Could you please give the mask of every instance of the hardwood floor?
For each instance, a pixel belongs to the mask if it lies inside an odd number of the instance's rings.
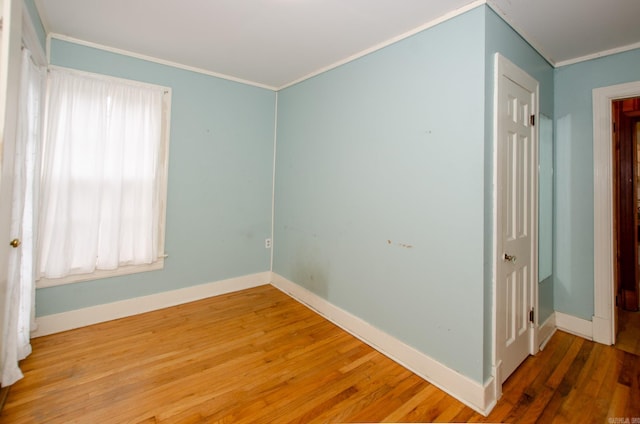
[[[640,312],[632,312],[619,309],[618,333],[616,339],[616,348],[633,354],[640,355]]]
[[[251,423],[424,422],[630,422],[640,415],[640,359],[636,355],[559,332],[552,337],[544,351],[527,359],[505,384],[503,395],[489,417],[484,417],[377,352],[271,286],[256,288],[33,340],[33,353],[21,364],[26,377],[12,387],[0,419],[0,423]]]

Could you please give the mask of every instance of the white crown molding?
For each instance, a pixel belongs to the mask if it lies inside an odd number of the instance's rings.
[[[140,54],[95,43],[55,33],[49,31],[50,26],[46,20],[40,12],[42,8],[40,4],[43,0],[34,0],[44,29],[47,33],[47,57],[49,53],[50,40],[53,38],[148,61],[223,79],[275,91],[281,90],[299,83],[376,51],[458,16],[481,5],[486,5],[499,15],[517,33],[553,67],[557,68],[640,48],[640,42],[563,61],[556,61],[548,55],[542,47],[538,44],[509,17],[494,0],[475,0],[465,6],[445,14],[418,27],[354,54],[346,58],[312,72],[281,86],[273,86],[235,77],[150,56]]]
[[[272,86],[238,78],[231,76],[162,59],[108,46],[71,37],[56,33],[48,33],[47,40],[47,55],[50,60],[50,39],[56,39],[97,49],[169,66],[245,84],[267,89],[274,91],[279,91],[321,74],[391,45],[432,27],[456,17],[482,5],[487,4],[487,0],[475,0],[468,4],[421,25],[404,33],[384,41],[341,60],[321,68],[283,85],[278,87]]]
[[[186,65],[176,62],[166,60],[133,52],[103,45],[71,37],[56,33],[50,33],[47,38],[48,49],[50,49],[50,40],[55,39],[105,51],[146,61],[176,68],[206,75],[218,78],[274,91],[278,91],[276,87],[271,86],[239,78],[224,74]],[[50,59],[50,51],[49,52]]]
[[[265,272],[208,283],[115,302],[44,316],[36,318],[37,329],[32,333],[32,337],[38,337],[117,319],[204,299],[210,297],[233,292],[263,285],[269,284],[271,272]]]
[[[493,0],[486,0],[486,4],[495,12],[510,26],[535,50],[554,68],[559,68],[565,66],[587,61],[607,56],[632,50],[640,48],[640,42],[631,44],[602,51],[574,58],[560,61],[556,61],[549,55],[545,51],[542,47],[538,44],[510,18],[508,14],[502,10],[498,4]]]
[[[398,42],[441,23],[456,17],[486,3],[486,0],[475,0],[470,3],[462,7],[447,13],[441,16],[404,33],[387,40],[368,48],[327,66],[321,68],[293,81],[285,84],[277,88],[278,91],[289,87],[348,63]]]
[[[383,354],[416,374],[478,412],[486,416],[496,404],[496,395],[498,388],[495,383],[495,378],[491,378],[487,383],[481,384],[461,374],[357,317],[343,310],[304,288],[275,273],[272,273],[272,285],[327,319]]]
[[[572,59],[561,61],[556,63],[555,67],[557,68],[574,64],[604,57],[633,50],[640,48],[640,42],[619,47],[595,53],[587,55]]]

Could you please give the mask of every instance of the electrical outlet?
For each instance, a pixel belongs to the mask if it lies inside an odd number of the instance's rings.
[[[265,248],[269,249],[270,248],[272,247],[272,240],[270,238],[266,238],[265,241]]]

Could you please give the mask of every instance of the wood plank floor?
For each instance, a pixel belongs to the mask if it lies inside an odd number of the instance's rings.
[[[1,423],[274,423],[401,422],[595,422],[630,422],[640,415],[640,359],[636,355],[559,332],[552,337],[544,351],[527,359],[505,384],[503,396],[489,417],[484,417],[377,352],[271,286],[264,286],[184,305],[39,338],[33,340],[33,353],[21,364],[26,377],[12,387],[0,419]]]
[[[616,339],[616,348],[631,353],[638,355],[640,355],[640,312],[632,312],[619,309],[619,314],[618,333]]]

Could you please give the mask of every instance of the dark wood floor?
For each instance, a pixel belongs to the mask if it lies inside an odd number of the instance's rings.
[[[503,386],[503,395],[489,417],[484,417],[382,355],[269,285],[33,340],[33,353],[21,364],[26,377],[12,386],[0,423],[242,423],[433,422],[570,422],[581,423],[640,422],[640,361],[637,355],[561,332],[555,334],[542,352],[527,359]]]

